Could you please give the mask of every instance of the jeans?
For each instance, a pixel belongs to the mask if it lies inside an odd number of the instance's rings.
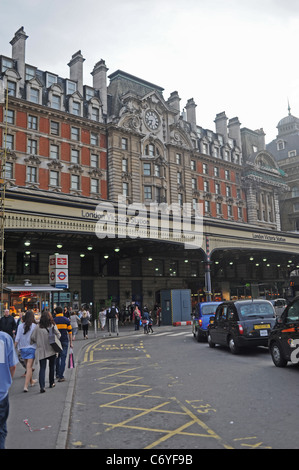
[[[47,362],[48,359],[49,363],[49,386],[53,385],[54,381],[55,363],[56,359],[56,355],[55,354],[47,358],[42,359],[39,361],[40,365],[39,376],[39,380],[40,388],[43,389],[45,388],[45,377]]]
[[[68,349],[68,341],[66,342],[61,342],[63,349],[61,353],[59,353],[57,358],[56,359],[56,378],[57,376],[59,380],[60,379],[64,378],[64,374]]]
[[[0,449],[5,449],[5,441],[7,434],[7,421],[9,413],[9,402],[8,393],[7,395],[4,399],[0,401]]]

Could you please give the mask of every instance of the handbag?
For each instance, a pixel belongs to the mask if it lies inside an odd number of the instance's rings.
[[[50,329],[50,332],[48,329],[49,336],[48,334],[49,342],[49,343],[55,352],[58,353],[62,352],[63,349],[60,341],[54,331],[54,327],[53,325]]]

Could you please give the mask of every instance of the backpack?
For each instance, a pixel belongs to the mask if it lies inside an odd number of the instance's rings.
[[[112,307],[109,312],[109,317],[111,318],[115,318],[117,314],[116,308],[114,307]]]

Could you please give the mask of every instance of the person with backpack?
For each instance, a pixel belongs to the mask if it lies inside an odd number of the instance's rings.
[[[109,336],[111,336],[111,332],[116,332],[116,328],[118,319],[118,310],[115,305],[115,303],[112,303],[112,305],[110,309],[108,309],[106,317],[108,321],[108,326]],[[118,328],[117,330],[117,336],[118,334]]]

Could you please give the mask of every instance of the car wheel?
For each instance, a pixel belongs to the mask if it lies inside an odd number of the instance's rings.
[[[277,367],[284,367],[286,366],[288,361],[283,357],[282,351],[280,345],[277,343],[272,343],[270,346],[270,351],[274,365]]]
[[[228,340],[228,345],[230,350],[232,354],[238,354],[240,351],[240,349],[236,344],[234,339],[231,335]]]
[[[202,342],[203,340],[202,336],[198,329],[196,331],[196,338],[197,342]]]
[[[215,346],[215,344],[212,340],[210,333],[208,333],[208,341],[209,347],[214,348]]]

